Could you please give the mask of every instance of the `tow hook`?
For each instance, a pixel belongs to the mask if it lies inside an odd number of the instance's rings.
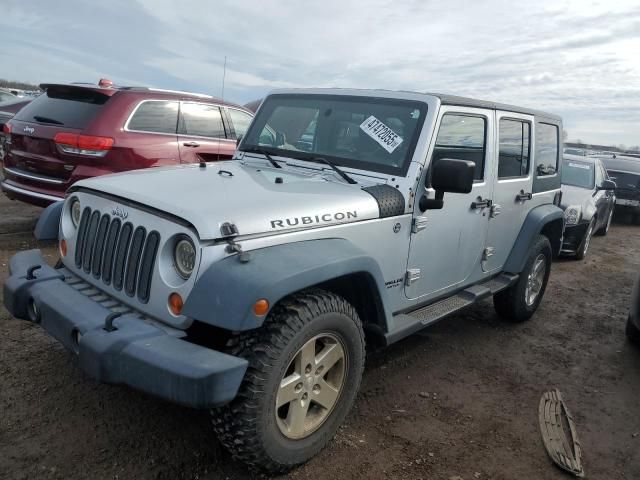
[[[108,332],[111,332],[118,329],[113,325],[114,320],[122,315],[121,313],[113,312],[106,317],[103,329]]]

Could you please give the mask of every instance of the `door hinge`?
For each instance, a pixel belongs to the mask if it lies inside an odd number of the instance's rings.
[[[421,270],[417,268],[413,268],[415,269],[408,269],[406,272],[405,280],[405,284],[408,286],[420,279],[421,275]]]
[[[485,261],[487,260],[494,255],[495,251],[495,248],[493,247],[486,247],[483,252],[483,255],[482,260]]]
[[[491,205],[490,214],[490,218],[494,218],[501,214],[501,205],[499,204],[493,204]]]
[[[417,233],[423,230],[427,227],[428,219],[427,217],[423,216],[418,216],[413,219],[412,226],[412,233]]]

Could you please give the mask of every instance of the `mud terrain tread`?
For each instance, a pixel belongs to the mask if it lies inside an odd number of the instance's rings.
[[[494,295],[493,299],[494,307],[499,316],[506,320],[517,323],[526,321],[530,319],[537,309],[543,297],[547,284],[551,266],[552,256],[552,250],[548,237],[538,234],[529,252],[525,266],[517,282],[512,286]],[[538,254],[546,251],[547,265],[548,269],[541,293],[533,306],[529,307],[524,303],[524,293],[526,286],[528,272]]]
[[[297,464],[283,465],[272,460],[263,449],[256,431],[257,425],[257,416],[254,412],[259,409],[259,400],[264,396],[268,369],[272,368],[284,348],[305,325],[311,322],[322,313],[330,311],[344,314],[355,322],[361,335],[362,355],[364,359],[364,335],[357,312],[348,302],[338,295],[319,289],[315,289],[298,293],[286,298],[273,308],[264,324],[260,329],[239,334],[233,337],[228,344],[227,353],[248,359],[249,365],[244,379],[237,396],[231,403],[223,407],[210,410],[213,428],[220,441],[231,453],[233,459],[246,464],[254,470],[258,469],[274,473],[283,473]],[[326,444],[325,442],[316,449],[320,451]]]

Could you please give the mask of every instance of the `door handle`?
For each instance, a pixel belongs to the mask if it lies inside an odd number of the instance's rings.
[[[190,142],[185,142],[184,141],[183,146],[190,147],[198,147],[201,145],[197,142],[193,141],[188,141]]]
[[[525,194],[524,190],[521,190],[519,194],[516,195],[516,201],[521,202],[523,202],[527,200],[531,200],[532,198],[532,193],[530,192],[526,192]]]
[[[482,208],[491,207],[492,203],[492,199],[483,199],[479,196],[471,205],[471,209],[480,209]]]

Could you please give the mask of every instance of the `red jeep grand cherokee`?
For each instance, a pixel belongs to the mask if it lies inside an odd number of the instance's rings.
[[[79,84],[44,84],[40,86],[45,92],[19,111],[4,127],[7,140],[1,188],[8,197],[37,205],[44,206],[63,198],[66,190],[75,182],[85,178],[111,173],[150,167],[227,159],[231,158],[235,150],[237,137],[243,135],[252,119],[253,113],[243,107],[220,101],[210,96],[138,87],[114,87],[110,81],[102,80],[99,85]]]

